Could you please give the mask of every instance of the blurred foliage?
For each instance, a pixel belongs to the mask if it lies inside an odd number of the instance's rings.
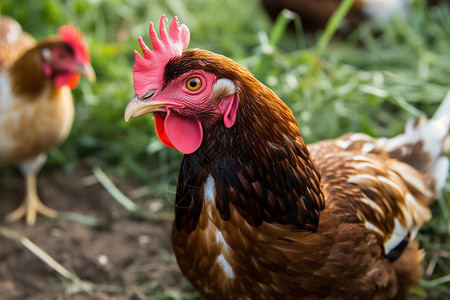
[[[257,0],[188,1],[176,0],[47,0],[39,1],[17,0],[0,0],[0,13],[12,16],[22,24],[23,29],[37,38],[56,33],[59,26],[71,22],[84,32],[91,50],[92,64],[97,73],[97,83],[91,84],[84,80],[74,92],[76,103],[76,119],[70,136],[64,144],[50,153],[49,165],[60,165],[70,171],[81,163],[106,165],[108,171],[123,179],[131,173],[153,187],[155,192],[171,192],[173,188],[181,156],[177,151],[165,148],[155,137],[152,117],[138,118],[127,124],[123,121],[124,108],[133,95],[132,72],[134,61],[133,49],[138,48],[137,37],[142,36],[149,46],[148,25],[150,21],[157,22],[163,12],[169,19],[175,14],[191,31],[190,48],[202,48],[226,55],[241,63],[272,89],[291,107],[307,143],[335,137],[350,131],[362,131],[374,136],[393,136],[399,133],[407,119],[424,114],[431,115],[450,88],[450,7],[444,4],[427,9],[424,0],[414,0],[410,15],[404,19],[398,18],[384,24],[374,32],[367,24],[342,37],[320,42],[321,34],[307,35],[302,32],[297,16],[285,11],[274,25],[263,12]],[[429,274],[417,294],[449,295],[448,280],[443,282],[433,280],[449,274],[448,262],[440,252],[449,253],[449,221],[450,189],[447,183],[446,194],[433,208],[434,218],[426,227],[420,237],[428,252],[426,264],[435,263],[436,271]]]

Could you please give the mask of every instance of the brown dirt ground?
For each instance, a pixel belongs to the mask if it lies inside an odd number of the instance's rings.
[[[139,220],[130,216],[106,191],[95,179],[89,169],[79,170],[69,174],[52,169],[41,172],[38,178],[39,193],[43,201],[49,206],[59,211],[76,213],[106,221],[105,225],[94,227],[62,219],[50,219],[40,216],[35,226],[26,226],[22,220],[11,224],[1,221],[0,225],[26,236],[62,265],[83,280],[93,284],[93,291],[85,292],[77,285],[64,278],[16,241],[0,236],[0,299],[151,299],[155,297],[159,299],[178,298],[182,295],[197,296],[180,272],[172,253],[170,242],[170,228],[171,220],[159,221]],[[21,203],[24,191],[22,176],[13,171],[6,174],[0,172],[0,220]]]

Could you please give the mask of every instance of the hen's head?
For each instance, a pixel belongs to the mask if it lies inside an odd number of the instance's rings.
[[[227,58],[204,50],[192,50],[184,52],[189,42],[189,29],[184,25],[179,26],[176,16],[172,21],[167,34],[164,26],[165,16],[161,16],[159,29],[160,35],[159,40],[151,22],[149,30],[153,51],[148,48],[140,37],[139,42],[143,52],[143,57],[135,50],[135,62],[133,73],[135,95],[128,105],[125,112],[125,121],[149,113],[153,113],[155,118],[157,135],[165,145],[176,149],[183,153],[188,154],[195,152],[201,145],[203,138],[203,129],[220,122],[227,128],[234,126],[239,101],[231,65],[238,65]],[[221,68],[228,64],[228,68]]]
[[[58,38],[51,38],[40,43],[40,50],[42,58],[42,69],[44,76],[53,78],[57,87],[61,87],[67,85],[71,88],[76,87],[79,81],[80,75],[85,75],[91,81],[95,80],[95,73],[90,63],[90,54],[82,34],[78,29],[71,25],[64,25],[59,30],[59,34]]]

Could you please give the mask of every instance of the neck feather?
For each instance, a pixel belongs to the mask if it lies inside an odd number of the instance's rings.
[[[33,48],[28,51],[13,64],[9,70],[11,81],[12,94],[20,96],[32,96],[41,93],[46,86],[50,83],[49,79],[45,77],[42,71],[41,55],[39,48]]]
[[[220,121],[206,129],[203,143],[195,153],[185,156],[181,167],[176,204],[176,224],[178,228],[194,229],[204,201],[202,191],[208,176],[212,176],[215,183],[216,205],[223,219],[230,219],[230,205],[234,206],[250,225],[257,226],[263,222],[275,222],[292,226],[297,229],[315,231],[318,225],[320,211],[325,206],[320,185],[320,176],[303,140],[292,112],[274,93],[255,79],[250,74],[238,80],[238,94],[240,101],[235,125],[227,129]]]

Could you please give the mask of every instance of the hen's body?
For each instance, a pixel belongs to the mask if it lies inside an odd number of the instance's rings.
[[[277,222],[271,220],[295,213],[296,207],[279,202],[272,205],[268,199],[267,210],[253,203],[252,215],[243,215],[239,211],[239,204],[234,205],[225,201],[228,197],[217,192],[231,189],[223,186],[222,182],[227,182],[228,174],[221,178],[208,177],[203,183],[191,187],[192,181],[186,181],[190,189],[198,188],[197,201],[189,210],[200,211],[194,231],[184,230],[193,225],[181,223],[178,228],[174,222],[172,237],[173,246],[181,269],[205,299],[278,299],[346,299],[378,299],[407,298],[410,288],[419,283],[422,271],[420,262],[424,255],[418,249],[417,241],[408,245],[411,232],[405,232],[405,236],[397,237],[389,236],[399,220],[405,228],[409,215],[403,216],[399,210],[405,209],[408,213],[415,210],[418,224],[426,220],[431,216],[425,204],[405,203],[408,191],[400,174],[386,168],[381,158],[359,151],[345,152],[333,141],[311,145],[312,157],[322,178],[321,182],[324,201],[318,213],[318,224],[311,231],[300,228],[294,223],[289,225],[289,220]],[[264,198],[273,193],[271,186],[276,185],[290,185],[285,181],[292,180],[287,173],[281,176],[268,172],[272,184],[261,186],[254,176],[238,171],[238,187],[242,193],[240,198],[233,201],[246,201],[255,200],[255,195]],[[176,221],[180,221],[184,205],[179,204],[183,197],[180,191],[177,198]],[[268,210],[272,210],[272,216],[266,216],[267,221],[255,220]],[[273,171],[283,173],[285,167],[274,162]],[[302,185],[311,178],[309,174],[294,184]],[[195,178],[191,171],[186,173],[187,178]],[[313,205],[304,204],[309,210]],[[184,163],[182,173],[186,170]],[[258,155],[258,159],[266,159]],[[254,226],[253,222],[261,222]]]
[[[28,224],[34,224],[37,212],[49,216],[54,216],[56,212],[41,203],[37,194],[36,175],[45,161],[47,152],[64,141],[70,131],[74,117],[74,107],[71,89],[75,87],[78,82],[79,74],[85,74],[89,79],[93,79],[95,75],[89,63],[89,54],[81,34],[72,26],[61,27],[59,36],[52,37],[36,42],[27,34],[22,31],[20,25],[14,20],[8,17],[0,17],[0,24],[0,138],[0,165],[18,165],[24,175],[26,182],[25,200],[21,206],[8,216],[9,221],[15,221],[25,216]]]
[[[126,109],[125,118],[136,117],[150,112],[154,113],[158,137],[167,145],[185,153],[180,170],[175,207],[175,218],[172,229],[172,244],[179,266],[185,275],[205,299],[405,299],[420,279],[422,254],[415,239],[420,226],[431,217],[428,205],[434,201],[448,174],[448,160],[443,154],[450,121],[450,95],[431,120],[408,124],[405,134],[389,139],[374,139],[362,134],[350,134],[335,140],[324,141],[307,147],[302,139],[298,125],[290,109],[269,89],[257,80],[243,67],[228,58],[203,50],[178,51],[187,47],[185,27],[178,28],[175,18],[171,25],[168,38],[163,27],[163,18],[160,27],[161,45],[149,26],[154,52],[143,46],[144,57],[136,56],[134,75],[136,94]],[[166,54],[161,49],[175,43],[173,57],[157,60]]]
[[[295,120],[287,107],[264,87],[255,88],[262,93],[250,95],[252,100],[240,97],[240,108],[234,129],[207,128],[203,144],[195,153],[185,156],[181,167],[177,194],[172,241],[177,260],[183,272],[206,299],[299,299],[360,299],[402,299],[408,297],[410,288],[419,283],[422,270],[420,262],[424,255],[418,250],[417,242],[411,243],[421,224],[431,217],[427,205],[437,196],[433,176],[424,176],[408,165],[389,157],[389,153],[376,145],[378,141],[361,134],[349,135],[336,140],[320,142],[305,148]],[[271,103],[271,110],[260,110],[262,100]],[[258,122],[263,113],[270,122]]]
[[[9,87],[9,78],[7,74],[0,74],[0,90],[2,94],[0,98],[0,165],[17,164],[34,158],[39,155],[60,144],[66,138],[70,131],[73,122],[74,114],[74,106],[71,92],[69,87],[65,86],[59,89],[54,88],[52,82],[45,82],[43,92],[35,99],[31,102],[16,96],[12,96]]]

